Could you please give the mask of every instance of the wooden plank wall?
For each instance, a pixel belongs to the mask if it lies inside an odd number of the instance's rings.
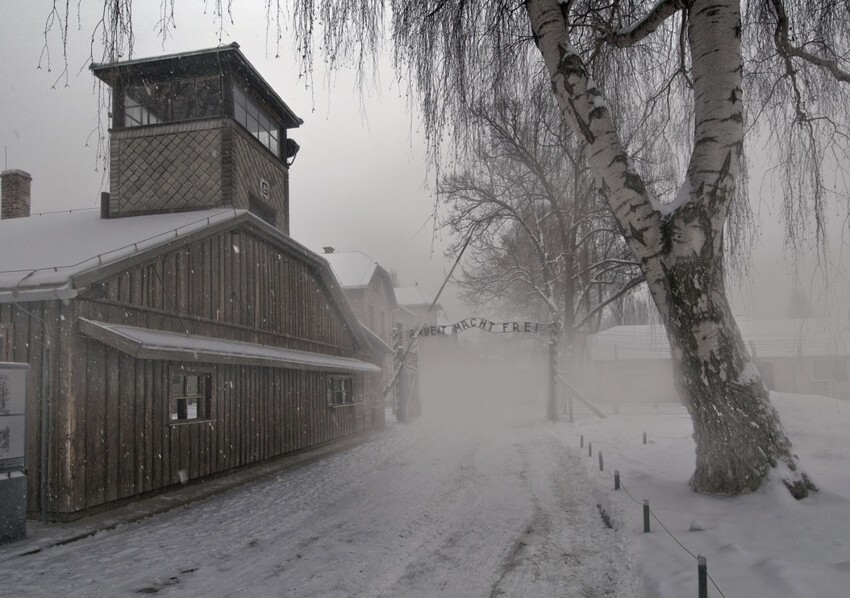
[[[84,487],[72,503],[80,509],[178,484],[181,469],[191,480],[342,438],[367,428],[366,418],[372,418],[372,403],[365,395],[357,405],[334,408],[327,406],[327,373],[232,365],[190,364],[192,368],[206,368],[212,373],[212,419],[208,421],[174,424],[168,420],[168,372],[180,372],[179,365],[160,361],[136,360],[93,340],[85,340],[80,347],[88,366],[82,392],[85,399],[85,442],[82,455]],[[367,388],[373,375],[356,376],[358,390]]]
[[[250,232],[241,230],[215,236],[163,254],[149,262],[135,266],[98,284],[98,294],[90,296],[79,312],[83,317],[165,330],[191,333],[352,357],[356,348],[353,337],[327,290],[310,266],[282,251]]]
[[[63,464],[67,463],[69,445],[62,441],[64,435],[74,423],[75,419],[67,401],[58,400],[62,393],[69,390],[68,380],[63,375],[60,347],[69,343],[65,324],[71,320],[71,309],[56,301],[22,304],[0,304],[0,323],[10,325],[12,341],[11,361],[30,364],[29,389],[27,400],[27,455],[28,509],[33,515],[39,510],[41,502],[41,478],[44,447],[46,453],[50,486],[55,488],[70,485],[70,471]],[[42,406],[45,400],[48,404],[48,408],[51,412],[51,425],[53,436],[49,444],[41,442]],[[67,509],[70,505],[67,498],[49,494],[48,510],[53,511]],[[46,371],[44,364],[45,355],[48,362]]]
[[[69,513],[176,484],[183,469],[190,480],[335,440],[367,429],[377,422],[374,405],[381,391],[368,375],[356,376],[357,405],[334,408],[327,406],[326,373],[229,365],[208,365],[214,380],[212,421],[171,425],[168,419],[169,362],[138,360],[77,333],[77,317],[169,331],[183,332],[345,356],[355,356],[355,341],[321,281],[306,264],[248,232],[238,231],[216,236],[163,254],[96,284],[68,305],[52,302],[0,306],[0,323],[12,324],[13,360],[32,364],[28,417],[29,511],[35,515],[40,503],[42,359],[45,337],[49,350],[49,395],[52,422],[49,461],[51,495],[48,510],[53,514]]]

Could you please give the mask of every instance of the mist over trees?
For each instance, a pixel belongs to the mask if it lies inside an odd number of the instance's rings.
[[[488,305],[508,315],[525,314],[556,324],[569,347],[578,329],[597,330],[610,303],[617,307],[608,314],[622,317],[625,313],[640,313],[629,305],[641,301],[630,292],[644,281],[607,206],[596,191],[580,145],[564,125],[547,93],[539,84],[523,92],[522,97],[504,98],[470,110],[469,140],[458,168],[442,175],[436,189],[445,210],[444,225],[454,234],[455,242],[448,250],[454,256],[471,234],[458,283],[463,297],[472,305]]]
[[[563,120],[582,145],[594,180],[644,277],[669,337],[679,393],[693,420],[697,459],[691,486],[701,492],[735,494],[756,490],[773,471],[798,498],[814,487],[802,471],[735,322],[726,295],[726,276],[748,238],[747,149],[745,133],[755,129],[768,141],[789,240],[794,247],[823,240],[826,202],[845,192],[825,184],[825,173],[846,165],[849,145],[850,21],[846,2],[811,3],[804,0],[667,0],[625,3],[594,0],[513,0],[273,0],[265,4],[270,28],[279,40],[292,36],[306,71],[318,54],[331,66],[369,67],[390,39],[398,74],[411,84],[411,98],[420,108],[436,159],[447,144],[464,144],[474,108],[494,98],[511,97],[519,81],[544,80]],[[104,3],[104,19],[99,29],[107,57],[115,57],[132,46],[132,0]],[[235,15],[233,2],[215,0],[209,5],[223,24]],[[174,0],[162,0],[163,28],[172,26]],[[68,23],[69,4],[58,5]]]

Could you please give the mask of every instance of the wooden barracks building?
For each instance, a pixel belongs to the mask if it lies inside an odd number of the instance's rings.
[[[2,173],[2,219],[0,225],[0,359],[31,365],[27,403],[28,512],[63,519],[93,507],[166,488],[179,482],[216,474],[383,426],[384,418],[378,355],[325,261],[289,237],[288,161],[298,149],[287,133],[302,123],[233,45],[209,50],[90,67],[93,73],[112,88],[110,190],[99,209],[30,216],[30,176],[16,169]]]

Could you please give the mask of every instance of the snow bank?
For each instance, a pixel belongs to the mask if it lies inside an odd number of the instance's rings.
[[[850,471],[846,466],[850,453],[850,403],[822,397],[772,393],[772,398],[804,467],[821,490],[809,498],[796,502],[779,483],[771,483],[758,492],[744,497],[705,496],[694,493],[687,484],[695,461],[690,419],[682,406],[624,408],[620,414],[601,421],[587,417],[563,428],[563,433],[576,448],[583,433],[585,438],[584,462],[593,479],[608,489],[606,495],[615,523],[626,526],[631,535],[631,556],[650,596],[675,598],[697,594],[697,563],[694,555],[706,555],[709,575],[726,597],[767,596],[775,597],[844,596],[850,579]],[[653,517],[649,534],[643,532],[642,500],[648,499],[653,516],[669,529],[669,535]],[[623,492],[613,491],[614,470],[620,470]],[[604,454],[605,472],[599,472],[597,451]],[[593,457],[587,457],[586,442],[593,441]],[[721,596],[710,581],[709,596]],[[641,444],[644,430],[649,442]]]

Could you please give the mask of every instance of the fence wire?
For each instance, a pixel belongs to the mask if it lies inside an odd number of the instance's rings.
[[[664,524],[655,514],[650,506],[649,511],[651,516],[678,545],[689,555],[693,558],[698,561],[698,556],[689,550]],[[634,498],[625,487],[622,481],[622,477],[621,475],[620,484],[620,489],[624,492],[627,497],[637,504],[643,507],[644,503]],[[711,576],[706,571],[706,575],[721,597],[722,598],[726,598],[725,595]],[[642,437],[638,436],[637,439]]]

